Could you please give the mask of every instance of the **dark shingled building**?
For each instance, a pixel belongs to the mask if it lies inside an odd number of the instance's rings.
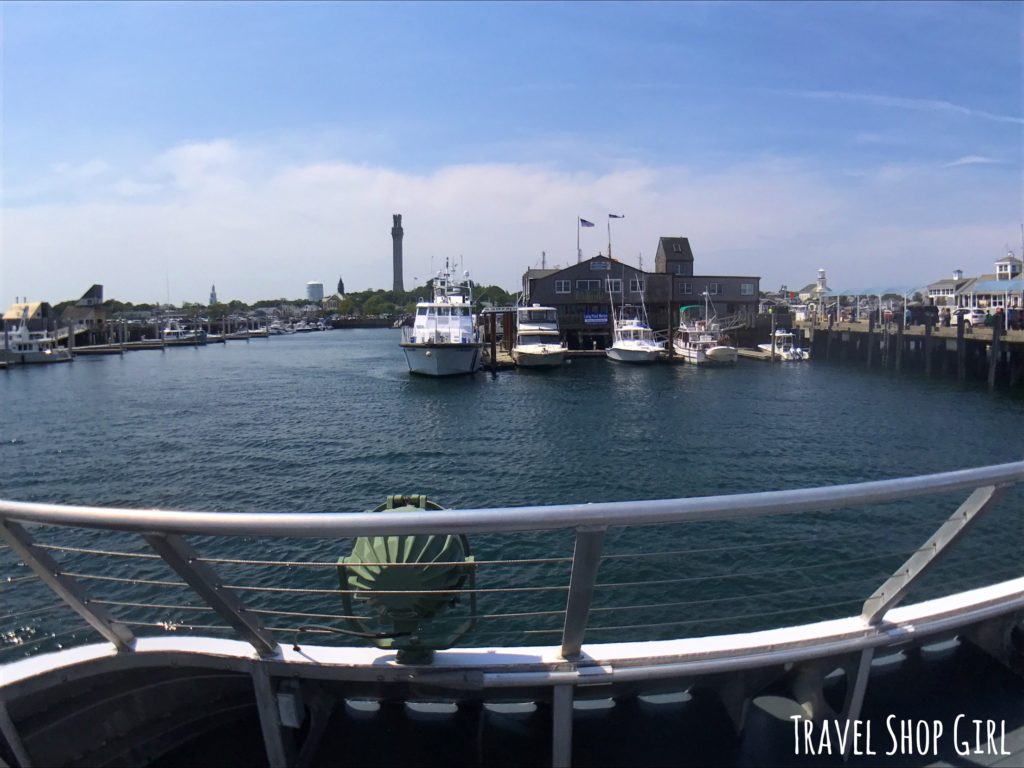
[[[557,307],[563,337],[571,348],[604,348],[610,343],[612,327],[611,316],[611,299],[616,306],[645,303],[652,328],[663,331],[677,326],[680,307],[697,305],[703,311],[703,293],[707,291],[719,316],[740,315],[753,319],[758,310],[760,276],[694,275],[694,255],[686,237],[661,237],[658,244],[654,272],[647,272],[603,255],[560,269],[530,269],[523,276],[523,291],[526,302]]]

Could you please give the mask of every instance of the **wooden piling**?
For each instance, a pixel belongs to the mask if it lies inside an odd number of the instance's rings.
[[[925,341],[924,345],[925,363],[925,372],[927,376],[931,376],[933,367],[933,325],[932,318],[926,318],[925,329]]]
[[[1001,339],[1003,331],[1002,323],[994,322],[992,326],[992,341],[990,349],[990,356],[988,372],[988,386],[990,390],[995,387],[997,371],[1002,349]]]
[[[867,360],[866,367],[870,370],[872,366],[874,351],[876,345],[875,330],[875,315],[873,313],[869,315],[869,324],[867,350]]]
[[[904,341],[904,330],[905,320],[901,317],[897,322],[897,333],[895,359],[895,371],[900,372],[902,368],[902,361]]]
[[[962,383],[966,381],[966,351],[965,324],[961,321],[957,326],[956,350],[957,368],[957,380]]]
[[[496,315],[493,313],[488,313],[488,330],[490,338],[490,363],[492,375],[497,372],[497,353],[496,330]]]

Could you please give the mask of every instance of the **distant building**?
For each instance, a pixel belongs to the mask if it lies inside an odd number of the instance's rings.
[[[337,286],[337,295],[344,296],[345,292],[343,279],[339,277],[339,280]]]
[[[91,330],[97,330],[107,322],[109,312],[103,305],[103,286],[99,284],[93,284],[75,304],[65,308],[61,315],[62,324],[73,324],[87,327]]]
[[[979,307],[983,309],[993,309],[1019,310],[1024,308],[1024,275],[1022,275],[1022,261],[1010,251],[1006,256],[995,262],[995,272],[983,274],[972,278],[964,278],[962,270],[956,270],[952,279],[941,280],[927,286],[929,298],[938,306],[967,307]]]
[[[2,314],[2,320],[10,327],[14,324],[21,322],[27,312],[29,328],[34,331],[50,328],[57,319],[52,306],[46,302],[32,302],[23,301],[14,303]]]
[[[217,294],[216,295],[215,285],[211,285],[211,288],[209,300],[209,306],[212,306],[218,303]]]
[[[610,341],[612,329],[611,302],[618,308],[623,304],[645,304],[651,325],[657,331],[677,326],[680,309],[686,306],[699,313],[704,311],[703,293],[707,292],[719,316],[737,315],[753,319],[758,311],[760,277],[709,275],[694,275],[694,258],[688,239],[681,237],[664,237],[659,239],[654,272],[648,272],[601,255],[562,269],[530,269],[523,276],[523,291],[526,302],[557,307],[563,336],[572,348],[606,347]]]
[[[307,283],[307,287],[306,296],[308,301],[320,303],[324,297],[324,287],[322,283],[312,281]]]

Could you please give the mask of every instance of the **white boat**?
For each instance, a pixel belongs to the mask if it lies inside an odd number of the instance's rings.
[[[29,330],[28,309],[25,308],[20,322],[13,328],[0,335],[0,351],[5,352],[0,358],[7,362],[19,364],[35,364],[71,361],[71,354],[68,349],[57,345],[57,339],[45,331],[33,331]]]
[[[796,346],[794,340],[794,336],[789,330],[781,329],[776,329],[774,336],[774,350],[772,342],[759,344],[758,348],[766,352],[773,353],[777,359],[784,361],[801,361],[809,359],[809,351]]]
[[[480,366],[482,343],[475,325],[475,317],[472,313],[472,293],[467,271],[463,280],[453,280],[447,260],[445,270],[433,280],[433,299],[417,302],[414,326],[402,328],[402,338],[400,345],[404,352],[410,372],[430,376],[447,376],[474,373]]]
[[[691,364],[710,366],[734,365],[738,357],[736,348],[727,343],[727,337],[723,336],[719,322],[709,296],[705,291],[705,313],[702,319],[681,323],[673,338],[673,352]]]
[[[161,331],[161,340],[169,344],[207,344],[207,335],[205,331],[201,330],[195,330],[184,328],[177,320],[172,318]]]
[[[656,341],[652,330],[647,322],[645,306],[623,305],[618,313],[613,315],[613,344],[606,349],[606,356],[615,361],[639,364],[649,364],[658,361],[664,352],[664,343]]]
[[[535,304],[529,307],[518,307],[517,312],[517,331],[515,344],[512,348],[511,354],[516,364],[523,367],[544,368],[559,367],[563,362],[567,348],[560,338],[556,309]]]

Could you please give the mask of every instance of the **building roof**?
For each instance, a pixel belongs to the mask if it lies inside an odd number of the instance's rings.
[[[1014,257],[1012,253],[1009,253],[1004,257],[994,263],[998,264],[1020,264],[1024,263],[1018,258]]]
[[[103,303],[103,286],[100,284],[94,284],[84,293],[77,303],[78,306],[91,306]]]
[[[693,261],[694,259],[691,247],[688,238],[684,237],[659,237],[659,249],[663,250],[666,256],[674,261],[683,260]],[[681,247],[681,251],[674,251],[673,246],[678,243]]]
[[[29,303],[15,303],[10,306],[4,314],[2,319],[8,321],[21,321],[26,307],[28,308],[28,314],[29,318],[33,318],[40,312],[44,302],[31,302]]]
[[[971,286],[971,292],[978,293],[991,293],[995,294],[1008,292],[1013,293],[1024,291],[1024,279],[1019,278],[1012,280],[990,280],[980,281]]]
[[[556,273],[557,272],[561,271],[561,268],[557,269],[535,269],[531,268],[526,270],[526,279],[539,279]]]
[[[927,285],[928,290],[934,290],[950,288],[956,289],[959,286],[969,281],[969,279],[963,278],[959,279],[951,278],[946,278]]]

